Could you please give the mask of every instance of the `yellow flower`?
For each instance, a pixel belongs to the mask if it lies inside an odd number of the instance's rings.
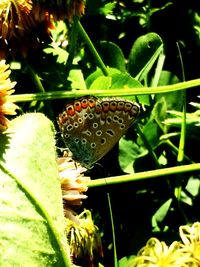
[[[97,263],[103,255],[103,253],[100,235],[97,226],[94,225],[91,214],[90,210],[84,210],[81,214],[76,216],[78,221],[78,224],[68,219],[66,221],[66,234],[69,242],[70,248],[70,252],[72,259],[73,263],[83,266],[97,266],[93,264],[95,262]]]
[[[14,91],[14,89],[13,89],[16,83],[17,82],[11,82],[9,78],[10,73],[9,66],[10,65],[6,65],[5,60],[1,60],[0,63],[0,131],[2,131],[6,129],[9,125],[9,120],[3,115],[14,115],[16,114],[15,110],[19,107],[10,101],[9,100],[9,95],[13,93]]]
[[[150,238],[147,243],[146,246],[141,249],[138,254],[131,262],[128,266],[130,267],[134,266],[141,267],[188,267],[193,262],[191,258],[188,254],[183,253],[180,249],[180,243],[176,241],[174,242],[168,247],[165,242],[161,241],[161,243],[158,239],[154,238]]]
[[[200,266],[200,222],[196,222],[191,226],[188,225],[180,226],[179,230],[181,239],[182,239],[183,243],[182,247],[182,251],[186,253],[189,253],[196,263],[195,267],[196,266]]]

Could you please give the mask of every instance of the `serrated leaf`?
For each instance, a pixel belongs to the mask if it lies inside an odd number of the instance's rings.
[[[0,242],[1,246],[0,255],[0,266],[6,266],[70,266],[70,262],[68,256],[67,242],[64,233],[65,224],[62,205],[62,197],[58,175],[58,167],[57,169],[53,123],[42,114],[38,113],[31,113],[19,117],[13,120],[10,128],[4,133],[0,135],[0,140],[1,144],[0,155],[1,162],[0,169],[0,185],[1,189],[0,198]]]
[[[68,52],[62,48],[58,46],[54,45],[55,46],[45,48],[44,51],[47,54],[53,54],[53,56],[57,56],[57,62],[61,64],[64,63],[66,63],[68,56]]]
[[[99,9],[99,13],[104,15],[108,15],[108,14],[112,13],[112,12],[116,5],[116,3],[108,3],[106,4],[102,7]]]

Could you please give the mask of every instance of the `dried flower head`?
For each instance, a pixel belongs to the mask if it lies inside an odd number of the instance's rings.
[[[0,63],[0,131],[6,130],[9,125],[9,120],[4,116],[7,115],[14,115],[16,114],[15,110],[19,107],[13,103],[9,99],[9,95],[11,95],[14,91],[14,89],[13,89],[16,83],[17,82],[11,82],[10,78],[9,77],[11,71],[9,69],[9,65],[5,63],[5,60],[1,60]]]
[[[9,52],[14,58],[18,55],[23,57],[27,56],[29,49],[34,50],[40,47],[44,41],[45,42],[50,41],[50,29],[54,28],[53,24],[55,21],[67,19],[70,21],[72,20],[74,16],[81,16],[84,12],[85,5],[83,0],[60,1],[56,0],[40,0],[36,1],[28,0],[0,0],[0,58],[5,58]]]
[[[49,17],[47,18],[41,16],[39,21],[36,21],[32,13],[33,9],[33,4],[32,0],[4,0],[0,5],[0,58],[5,58],[9,52],[14,58],[18,55],[23,56],[21,57],[26,57],[29,49],[37,49],[41,42],[39,38],[45,34],[46,38],[46,30],[48,21]]]
[[[97,255],[97,258],[102,255],[102,250],[101,241],[97,226],[94,225],[90,211],[86,210],[79,215],[76,212],[77,207],[81,206],[83,200],[88,197],[84,194],[88,189],[86,183],[89,179],[89,177],[82,176],[86,169],[75,163],[70,156],[64,154],[64,156],[58,159],[58,163],[60,180],[63,198],[64,213],[66,220],[66,234],[69,241],[71,256],[74,263],[80,262],[84,263],[84,266],[93,266],[94,259],[94,255]]]
[[[4,40],[5,41],[7,42],[15,33],[16,29],[21,30],[23,30],[24,26],[24,19],[23,21],[24,16],[29,14],[31,10],[32,6],[32,1],[30,0],[2,0],[0,4],[0,34]]]
[[[88,197],[84,194],[87,190],[86,182],[89,180],[89,177],[84,176],[83,173],[86,169],[77,164],[69,157],[65,154],[63,155],[65,156],[58,158],[58,163],[60,180],[63,197],[64,211],[65,216],[70,219],[72,220],[74,219],[77,223],[77,221],[74,215],[76,214],[75,212],[76,208],[81,206],[83,200],[87,198]]]
[[[66,1],[64,0],[60,1],[56,0],[52,1],[48,0],[44,1],[40,0],[36,6],[37,6],[37,11],[38,13],[35,12],[35,15],[38,14],[37,17],[41,16],[39,15],[45,12],[48,12],[53,15],[53,17],[55,21],[67,19],[69,21],[71,21],[75,15],[79,17],[84,14],[85,6],[85,0],[70,0]]]

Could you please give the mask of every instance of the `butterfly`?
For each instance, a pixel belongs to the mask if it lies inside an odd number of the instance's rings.
[[[100,99],[93,96],[85,96],[67,104],[63,112],[58,117],[58,125],[63,137],[65,143],[72,153],[74,160],[79,162],[83,167],[90,168],[108,152],[113,148],[113,147],[125,133],[130,126],[135,122],[139,114],[140,110],[140,105],[129,100],[110,98]]]

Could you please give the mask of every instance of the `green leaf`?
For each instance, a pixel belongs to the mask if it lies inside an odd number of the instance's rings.
[[[131,50],[128,61],[128,72],[134,77],[141,81],[142,80],[146,77],[147,73],[149,72],[156,60],[163,49],[163,44],[162,40],[158,34],[152,32],[145,35],[139,37],[134,43]]]
[[[52,47],[45,48],[44,51],[47,54],[53,54],[53,56],[57,56],[57,62],[61,64],[64,63],[66,63],[68,56],[68,52],[62,48],[56,45],[52,45]]]
[[[135,160],[141,152],[141,150],[136,143],[135,143],[131,140],[126,140],[125,138],[121,138],[119,142],[119,147],[120,151],[119,156],[119,160],[120,166],[123,171],[127,173],[134,173],[133,165]]]
[[[155,100],[158,101],[163,98],[165,99],[166,105],[167,110],[175,110],[180,111],[182,108],[184,95],[184,91],[182,90],[179,91],[171,92],[163,94],[156,94],[155,96]],[[168,71],[162,71],[160,77],[158,86],[170,85],[175,84],[180,82],[180,81],[177,76],[176,76],[172,73]],[[176,100],[179,99],[179,101]]]
[[[69,72],[69,76],[68,79],[71,83],[71,88],[75,89],[79,88],[77,89],[86,89],[86,85],[84,79],[82,71],[79,69],[73,69]]]
[[[96,78],[92,84],[91,83],[90,89],[109,89],[111,85],[112,78],[107,76],[101,76],[97,78],[97,80]]]
[[[110,89],[116,89],[121,88],[119,89],[124,89],[124,96],[126,96],[126,89],[131,88],[139,88],[143,87],[141,83],[132,77],[131,76],[128,72],[124,73],[120,72],[122,73],[115,73],[111,74],[112,79],[112,83]],[[140,103],[149,105],[149,97],[146,95],[141,95],[137,97]],[[135,97],[131,96],[133,97],[126,97],[126,99],[135,100]]]
[[[160,226],[167,214],[168,213],[172,203],[172,199],[171,198],[167,200],[156,212],[153,216],[152,219],[152,226],[154,229],[154,231],[158,231],[160,230]]]
[[[121,72],[125,72],[126,70],[125,58],[122,51],[119,46],[112,42],[105,41],[101,41],[97,47],[98,52],[100,55],[105,65],[111,67],[111,68],[115,68],[121,71]]]
[[[118,70],[114,68],[107,68],[109,75],[110,76],[104,76],[101,70],[99,69],[98,69],[90,75],[87,77],[86,82],[87,88],[95,90],[95,89],[99,90],[100,89],[119,89],[124,90],[124,98],[129,99],[133,101],[135,101],[135,96],[130,97],[126,96],[126,89],[129,88],[141,88],[142,84],[134,78],[130,76],[130,74],[126,72],[121,72]],[[136,98],[138,99],[140,103],[144,104],[149,105],[149,97],[146,95],[141,95]]]
[[[119,267],[121,267],[134,266],[130,264],[132,263],[132,262],[135,257],[136,256],[131,255],[133,256],[125,257],[121,258],[119,261]]]
[[[200,183],[199,179],[195,177],[191,176],[189,180],[188,181],[186,188],[189,193],[194,197],[197,197],[199,193]]]
[[[31,66],[34,70],[37,70],[36,74],[38,75],[44,87],[45,91],[65,90],[70,87],[69,85],[69,81],[67,80],[66,71],[65,60],[63,60],[63,63],[58,63],[57,56],[52,54],[53,53],[44,53],[43,57],[42,58],[38,58],[38,60],[34,62]],[[26,89],[26,84],[24,84],[24,85]],[[52,50],[54,51],[53,47]]]
[[[124,90],[124,98],[129,99],[135,101],[135,96],[130,97],[126,96],[126,89],[131,88],[141,88],[142,84],[130,75],[129,73],[125,72],[121,72],[117,69],[113,68],[107,68],[109,75],[110,76],[104,76],[101,70],[99,69],[98,69],[90,75],[88,76],[86,80],[86,84],[87,88],[92,89],[98,89],[96,90],[103,89],[119,89]],[[144,104],[149,105],[149,97],[146,95],[145,95],[136,96],[140,103]]]
[[[99,9],[99,13],[104,15],[108,15],[108,14],[112,13],[112,12],[116,5],[115,1],[114,3],[108,3],[104,5],[104,6]]]
[[[12,122],[8,130],[0,136],[1,147],[0,148],[0,157],[1,161],[0,168],[0,186],[1,190],[0,199],[0,242],[1,246],[0,255],[0,266],[70,266],[66,238],[64,233],[65,223],[63,214],[62,197],[58,174],[58,169],[56,161],[55,141],[54,137],[55,131],[52,122],[42,114],[38,113],[31,113],[16,118]]]
[[[96,79],[101,76],[106,77],[103,75],[103,71],[102,73],[101,69],[98,68],[97,70],[92,73],[87,77],[85,82],[86,82],[87,89],[88,88],[90,89],[91,86]],[[120,73],[120,71],[114,68],[109,68],[108,66],[107,70],[109,74],[109,76],[110,76],[115,73]],[[102,90],[102,85],[101,88]],[[95,88],[98,89],[100,88]]]
[[[158,125],[155,121],[154,119],[149,119],[149,120],[146,124],[143,129],[143,133],[145,136],[152,149],[156,147],[157,147],[160,142],[160,140],[159,139],[162,133]],[[139,142],[143,143],[140,137],[139,138]]]
[[[111,74],[112,78],[112,83],[111,88],[113,89],[122,88],[120,89],[133,88],[140,88],[142,87],[141,83],[137,81],[137,80],[130,76],[130,74],[126,73],[113,73],[115,74]]]

